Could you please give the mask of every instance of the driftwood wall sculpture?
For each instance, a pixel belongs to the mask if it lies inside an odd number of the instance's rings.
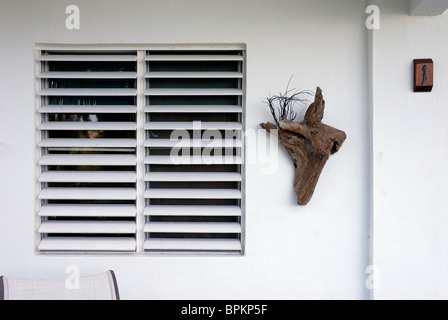
[[[285,118],[286,113],[292,114],[290,110],[283,114],[278,121],[274,115],[277,125],[270,123],[263,123],[259,125],[269,132],[278,136],[280,142],[283,144],[294,163],[295,169],[295,175],[294,186],[297,196],[299,205],[304,205],[308,204],[313,194],[321,173],[329,157],[339,151],[343,143],[346,139],[346,135],[344,132],[324,124],[322,122],[325,106],[325,100],[323,99],[322,90],[318,87],[316,93],[314,102],[309,107],[302,122],[298,122]],[[293,115],[294,120],[297,115]]]

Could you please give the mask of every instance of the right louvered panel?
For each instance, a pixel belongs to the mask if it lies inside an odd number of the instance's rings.
[[[242,110],[244,73],[243,56],[241,51],[217,52],[206,51],[202,52],[174,51],[167,52],[151,51],[147,53],[146,88],[146,156],[144,160],[146,167],[145,181],[146,217],[144,250],[150,252],[242,252],[242,187],[243,144],[242,133],[243,127]]]

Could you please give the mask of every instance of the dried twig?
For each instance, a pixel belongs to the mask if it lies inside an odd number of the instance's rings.
[[[314,95],[311,91],[305,90],[289,89],[290,84],[293,77],[292,75],[287,85],[286,89],[284,93],[281,92],[277,95],[271,95],[264,101],[269,107],[274,120],[275,120],[277,126],[280,127],[280,121],[288,120],[293,121],[297,118],[298,114],[295,110],[296,104],[299,103],[305,106],[310,102],[306,97],[308,95],[312,96]]]

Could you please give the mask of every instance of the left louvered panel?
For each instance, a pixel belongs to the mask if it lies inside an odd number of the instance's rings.
[[[39,105],[38,112],[39,122],[38,129],[40,133],[38,142],[40,175],[38,179],[40,190],[38,197],[40,203],[38,232],[40,236],[38,247],[39,252],[134,252],[136,248],[136,184],[137,180],[136,171],[136,137],[137,51],[120,54],[91,53],[59,50],[56,52],[44,51],[37,60],[41,71],[37,73]]]

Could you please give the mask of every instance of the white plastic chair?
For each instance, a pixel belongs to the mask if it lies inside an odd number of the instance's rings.
[[[120,300],[116,278],[114,272],[110,270],[104,273],[95,275],[82,276],[77,279],[75,283],[70,283],[67,278],[33,279],[17,279],[6,277],[0,277],[0,300]]]

